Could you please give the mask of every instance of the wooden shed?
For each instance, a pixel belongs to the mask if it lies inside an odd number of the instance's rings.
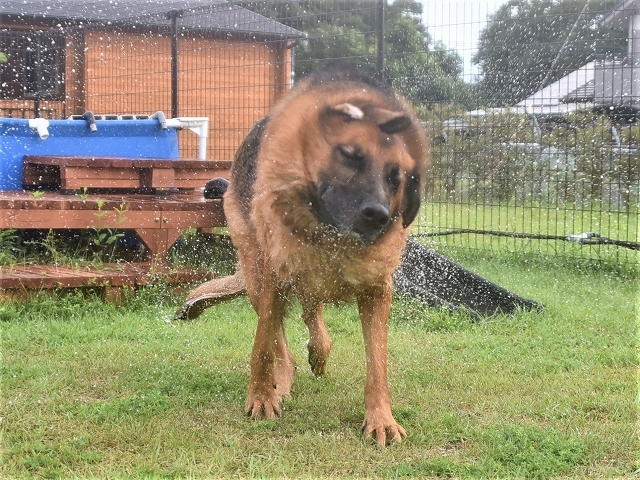
[[[61,119],[91,111],[95,114],[146,115],[161,110],[168,116],[209,117],[207,159],[231,159],[238,145],[253,123],[264,115],[292,83],[293,46],[306,36],[301,32],[224,0],[120,0],[116,2],[105,0],[3,0],[0,6],[0,116]],[[179,132],[182,157],[196,157],[197,143],[190,132]]]

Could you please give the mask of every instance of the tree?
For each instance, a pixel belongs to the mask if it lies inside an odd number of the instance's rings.
[[[329,2],[322,0],[288,0],[273,2],[261,2],[242,5],[307,34],[309,39],[296,47],[295,76],[301,78],[316,70],[322,69],[335,60],[360,68],[371,74],[376,74],[377,39],[376,31],[377,0],[336,0]],[[434,44],[426,28],[421,22],[422,4],[416,0],[397,0],[387,6],[385,44],[386,73],[387,81],[414,103],[419,104],[470,99],[470,87],[460,79],[462,59],[455,52],[448,50],[442,44]]]
[[[479,90],[485,93],[487,104],[500,106],[514,104],[594,59],[597,54],[625,52],[625,32],[597,27],[597,23],[619,0],[510,0],[496,11],[480,35],[478,52],[473,56],[473,62],[481,67],[482,77]]]
[[[422,5],[412,0],[397,1],[388,7],[386,33],[386,73],[393,86],[415,104],[427,104],[449,102],[469,103],[471,96],[471,87],[461,80],[462,60],[456,52],[449,50],[441,43],[434,43],[421,21]]]

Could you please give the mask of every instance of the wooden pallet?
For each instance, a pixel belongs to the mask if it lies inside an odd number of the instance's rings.
[[[200,283],[213,278],[212,272],[187,268],[170,268],[166,266],[159,266],[148,263],[111,263],[98,266],[79,266],[75,267],[51,265],[17,265],[0,267],[0,299],[27,299],[42,291],[55,291],[74,288],[88,288],[99,289],[105,300],[116,303],[120,302],[125,289],[133,290],[138,287],[155,283],[167,283],[171,285],[180,285],[190,283]]]

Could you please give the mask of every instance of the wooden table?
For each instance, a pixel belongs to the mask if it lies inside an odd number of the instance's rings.
[[[208,180],[217,177],[229,178],[231,161],[143,159],[109,157],[71,156],[35,156],[25,155],[23,166],[23,185],[29,188],[45,187],[56,190],[42,192],[10,191],[0,192],[0,228],[31,229],[81,229],[112,228],[134,230],[149,249],[154,259],[163,258],[170,247],[187,228],[208,228],[226,225],[221,201],[203,199],[202,189]],[[60,192],[78,192],[78,195],[65,195]]]

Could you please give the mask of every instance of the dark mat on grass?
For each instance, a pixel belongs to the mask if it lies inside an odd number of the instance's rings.
[[[519,296],[495,284],[453,262],[445,257],[417,242],[408,240],[400,266],[394,275],[394,291],[403,295],[412,296],[435,308],[464,311],[477,318],[487,317],[500,313],[509,315],[519,310],[539,310],[543,306],[537,302]]]

